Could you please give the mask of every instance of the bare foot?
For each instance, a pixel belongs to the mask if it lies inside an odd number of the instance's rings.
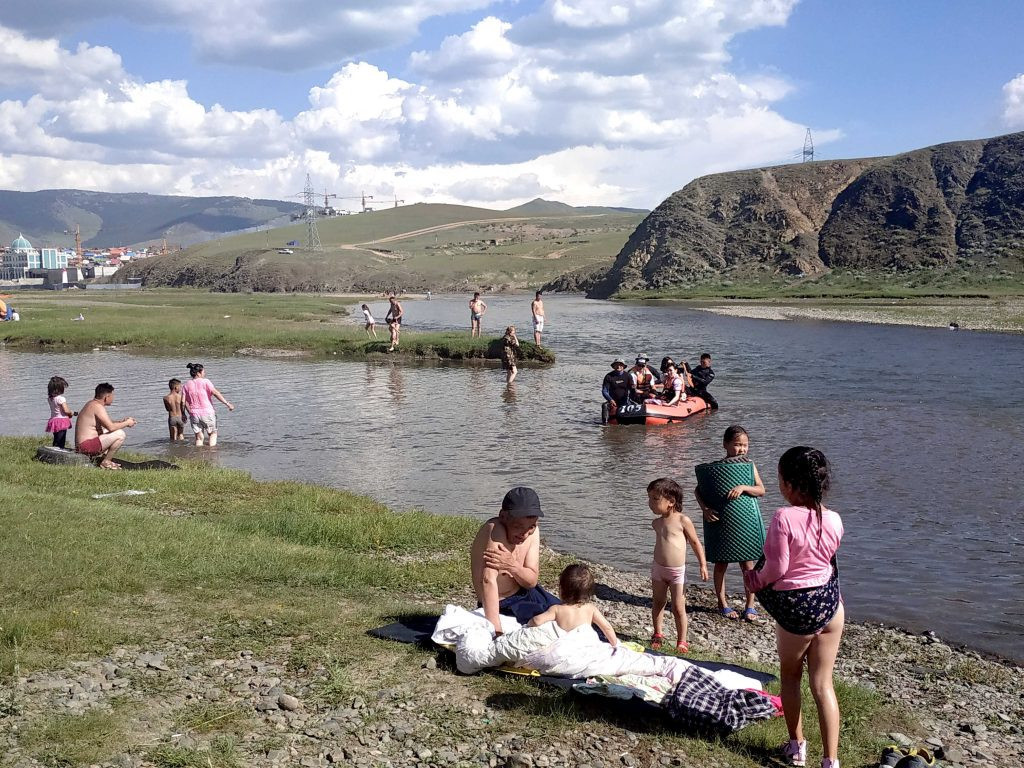
[[[120,470],[121,466],[115,462],[108,459],[100,462],[99,467],[104,469],[113,470]]]

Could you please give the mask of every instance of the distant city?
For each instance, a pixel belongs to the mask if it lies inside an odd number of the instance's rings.
[[[116,247],[83,249],[76,233],[76,247],[35,247],[20,233],[10,246],[0,246],[0,284],[24,286],[39,286],[58,289],[73,284],[113,275],[124,263],[165,253],[169,250],[179,250],[178,246],[169,249],[166,242],[159,246],[138,248]]]

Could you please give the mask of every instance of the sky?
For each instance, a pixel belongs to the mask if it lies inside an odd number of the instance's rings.
[[[1014,0],[857,0],[317,0],[6,0],[0,6],[0,190],[66,189],[296,199],[309,176],[316,190],[339,195],[337,206],[357,210],[364,191],[378,208],[396,202],[457,203],[504,209],[537,197],[574,204],[652,208],[698,175],[798,161],[809,128],[818,160],[892,154],[940,142],[981,138],[1024,129],[1024,4]]]

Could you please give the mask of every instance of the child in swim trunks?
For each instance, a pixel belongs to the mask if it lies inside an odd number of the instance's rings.
[[[168,415],[169,438],[171,442],[184,440],[184,430],[188,417],[183,397],[181,393],[183,383],[175,377],[168,381],[170,392],[162,399]]]
[[[688,625],[685,607],[685,568],[687,543],[699,561],[701,580],[707,581],[709,577],[704,551],[693,524],[689,517],[682,513],[683,490],[677,483],[669,478],[661,478],[650,483],[647,490],[650,510],[657,516],[652,522],[656,540],[651,575],[653,597],[652,614],[654,632],[650,644],[652,649],[659,650],[664,640],[662,629],[662,619],[669,593],[672,601],[671,611],[675,620],[677,635],[676,651],[687,654],[689,648],[687,640]]]
[[[535,627],[554,620],[563,631],[569,632],[581,626],[597,625],[611,646],[616,646],[618,641],[613,628],[592,601],[594,596],[595,580],[592,572],[586,564],[574,564],[566,567],[561,573],[559,579],[559,596],[562,601],[562,605],[554,605],[531,619],[528,626]]]

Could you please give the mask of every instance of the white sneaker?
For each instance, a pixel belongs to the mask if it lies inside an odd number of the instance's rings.
[[[786,764],[802,768],[806,765],[807,746],[806,741],[791,740],[782,744],[780,749],[783,760]]]

